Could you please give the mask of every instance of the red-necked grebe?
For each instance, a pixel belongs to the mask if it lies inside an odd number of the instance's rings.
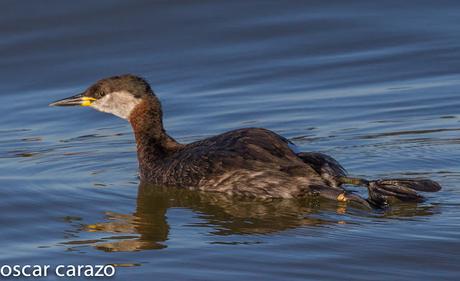
[[[180,144],[167,134],[163,126],[161,104],[146,80],[134,75],[122,75],[103,79],[94,84],[81,94],[54,102],[50,106],[88,106],[100,111],[110,113],[129,121],[135,134],[141,181],[166,186],[170,186],[214,192],[222,192],[233,195],[266,198],[296,198],[315,195],[339,201],[355,202],[368,206],[383,206],[393,199],[420,202],[424,198],[415,191],[431,192],[440,190],[440,184],[426,179],[391,179],[370,181],[362,179],[348,177],[344,168],[330,156],[316,152],[298,152],[293,149],[293,144],[285,138],[271,131],[260,128],[250,128],[240,129],[188,144]],[[346,191],[342,186],[346,184],[364,186],[368,188],[369,198],[365,199],[356,194]]]

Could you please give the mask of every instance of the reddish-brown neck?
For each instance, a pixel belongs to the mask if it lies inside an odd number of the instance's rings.
[[[177,142],[166,133],[163,127],[161,106],[157,98],[153,96],[151,98],[147,98],[140,102],[133,110],[130,115],[129,120],[133,129],[137,146],[137,151],[141,175],[146,174],[170,155],[178,150],[183,146]]]

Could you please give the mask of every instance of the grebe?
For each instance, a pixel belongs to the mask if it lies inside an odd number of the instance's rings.
[[[318,196],[344,202],[354,202],[367,206],[383,206],[394,200],[421,202],[424,198],[415,191],[435,192],[441,189],[439,183],[426,179],[400,179],[368,180],[348,177],[344,168],[330,156],[316,152],[298,152],[293,149],[293,144],[285,138],[269,130],[260,128],[247,128],[235,130],[189,144],[180,144],[167,134],[163,126],[161,104],[146,80],[140,77],[128,74],[106,78],[99,81],[80,94],[51,103],[50,106],[88,106],[100,111],[113,114],[130,122],[135,136],[139,166],[140,181],[159,185],[214,192],[221,192],[232,195],[265,198],[296,198],[308,196]],[[344,189],[343,185],[347,184],[367,187],[370,198],[365,199]]]

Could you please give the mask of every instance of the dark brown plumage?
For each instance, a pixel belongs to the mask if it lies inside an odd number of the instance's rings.
[[[320,196],[339,201],[350,201],[369,206],[369,203],[380,206],[386,204],[390,197],[408,201],[419,201],[423,198],[413,190],[436,191],[441,187],[431,180],[403,180],[371,181],[347,177],[345,169],[333,158],[324,154],[315,152],[293,152],[290,141],[273,132],[262,128],[247,128],[232,131],[189,144],[180,144],[167,134],[163,126],[161,105],[148,84],[144,79],[131,75],[124,75],[107,78],[99,81],[82,94],[55,103],[52,105],[74,105],[77,98],[86,97],[85,102],[91,98],[91,106],[102,111],[112,113],[126,119],[131,123],[136,140],[141,180],[148,183],[243,196],[265,198],[292,198],[310,196]],[[344,184],[364,185],[369,189],[370,198],[366,200],[343,189]]]

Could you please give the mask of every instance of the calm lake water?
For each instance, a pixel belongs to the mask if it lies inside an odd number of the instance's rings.
[[[2,120],[0,127],[0,264],[118,264],[116,280],[336,280],[458,280],[460,272],[460,5],[458,1],[384,1],[341,1],[322,3],[310,1],[166,1],[160,2],[144,1],[2,1],[0,5],[0,88]],[[47,103],[80,92],[99,78],[122,73],[135,73],[148,79],[163,103],[167,130],[179,141],[189,142],[236,128],[253,126],[269,128],[289,138],[305,151],[323,151],[338,159],[352,175],[371,177],[427,177],[439,181],[444,189],[429,196],[424,204],[401,204],[384,211],[359,210],[332,202],[288,201],[254,202],[175,190],[157,190],[139,185],[134,141],[129,125],[123,120],[85,108],[49,108]]]

